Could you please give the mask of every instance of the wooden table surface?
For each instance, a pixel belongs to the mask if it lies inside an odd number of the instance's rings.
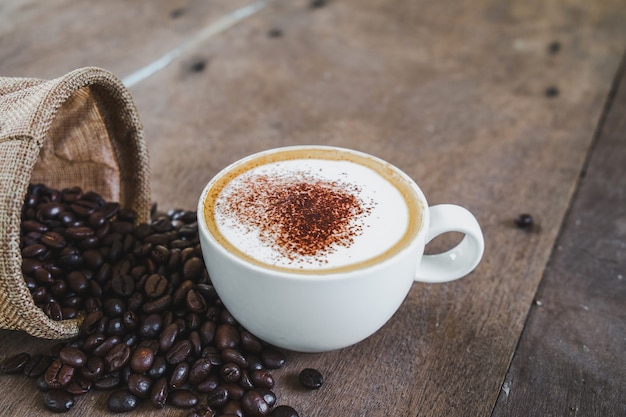
[[[287,366],[275,373],[279,402],[293,405],[303,417],[340,416],[626,416],[626,72],[623,59],[626,42],[626,1],[491,0],[471,1],[293,0],[174,0],[89,2],[81,0],[28,1],[2,0],[0,4],[0,75],[53,79],[82,66],[99,66],[114,72],[126,83],[139,109],[151,157],[153,199],[163,211],[170,208],[194,209],[202,185],[223,166],[251,152],[281,145],[315,143],[350,147],[380,156],[404,170],[420,184],[431,204],[450,202],[468,207],[477,217],[485,233],[486,249],[483,261],[469,277],[452,283],[433,285],[415,283],[401,308],[379,332],[355,346],[323,354],[287,353]],[[47,415],[32,381],[22,377],[0,376],[0,416]],[[0,331],[0,357],[26,350],[36,353],[51,343],[18,332]],[[327,379],[320,391],[304,392],[293,384],[294,375],[304,367],[318,368]],[[69,416],[106,416],[105,395],[90,393],[71,410]],[[146,405],[133,416],[184,416],[185,412],[172,408],[156,411]],[[536,224],[531,232],[515,228],[514,219],[520,213],[532,213]],[[434,251],[448,243],[442,240],[428,248]]]

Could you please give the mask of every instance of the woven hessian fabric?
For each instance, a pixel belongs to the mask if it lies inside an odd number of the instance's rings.
[[[34,336],[52,339],[68,338],[77,335],[81,318],[61,321],[52,321],[35,305],[22,275],[21,266],[20,235],[21,211],[29,184],[43,183],[57,190],[78,185],[85,191],[95,191],[109,201],[117,201],[123,207],[135,210],[138,215],[137,222],[149,222],[151,201],[148,153],[136,108],[129,93],[117,77],[102,68],[81,68],[54,80],[0,77],[0,328],[24,330]]]

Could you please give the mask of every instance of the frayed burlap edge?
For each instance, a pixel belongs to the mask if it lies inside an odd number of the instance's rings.
[[[20,245],[21,210],[38,156],[51,125],[64,102],[75,92],[87,86],[93,95],[103,115],[104,126],[108,132],[120,172],[119,201],[122,206],[133,209],[138,213],[138,222],[149,221],[151,200],[148,152],[143,137],[143,132],[135,106],[130,95],[119,79],[109,72],[99,68],[81,68],[51,81],[0,77],[0,328],[24,330],[33,336],[54,339],[70,338],[78,334],[81,318],[62,321],[52,321],[34,303],[22,275]]]

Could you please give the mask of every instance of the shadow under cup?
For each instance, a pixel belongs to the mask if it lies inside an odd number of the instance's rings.
[[[348,346],[367,338],[387,322],[404,300],[414,280],[423,252],[425,241],[424,225],[429,224],[429,211],[424,195],[409,177],[385,161],[357,151],[325,146],[294,146],[261,152],[235,162],[220,172],[207,184],[198,202],[199,232],[204,259],[212,282],[224,305],[243,327],[270,344],[287,349],[306,352],[328,351]],[[310,245],[290,256],[283,241],[298,232],[276,232],[276,228],[283,230],[295,215],[296,220],[324,218],[316,227],[324,230],[311,242],[316,250],[308,252]],[[296,201],[302,188],[324,194],[325,201],[349,201],[348,208],[358,207],[358,220],[343,219],[345,209],[335,220],[336,210],[313,215],[306,203]],[[228,229],[240,227],[238,234],[251,234],[257,239],[248,247],[228,235]],[[269,241],[272,247],[284,245],[269,256],[257,256],[256,247]],[[387,195],[376,184],[377,180],[391,189],[403,208],[396,207],[393,198],[387,205]],[[369,171],[372,177],[353,182],[354,166]],[[272,187],[265,174],[281,172],[280,187]],[[316,243],[315,239],[332,242],[330,249]],[[299,170],[297,176],[287,169],[295,162]],[[344,200],[345,194],[357,194],[358,200]],[[348,234],[340,239],[329,235],[340,233]],[[294,239],[298,245],[305,237],[298,235]],[[337,174],[332,171],[333,164],[339,166]],[[307,168],[318,161],[321,167]],[[234,187],[236,180],[245,186]],[[263,171],[262,187],[258,179]],[[258,213],[261,219],[249,219]],[[340,220],[343,226],[333,229]],[[220,210],[228,213],[219,218]],[[244,223],[233,226],[232,221]]]

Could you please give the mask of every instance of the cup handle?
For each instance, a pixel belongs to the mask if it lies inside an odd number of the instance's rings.
[[[453,248],[443,253],[423,256],[421,262],[418,266],[415,281],[434,283],[448,282],[462,277],[468,274],[477,266],[481,259],[484,251],[484,240],[482,232],[476,218],[466,209],[460,206],[448,204],[430,206],[430,224],[427,232],[426,243],[445,232],[458,232],[466,234],[461,242]]]

